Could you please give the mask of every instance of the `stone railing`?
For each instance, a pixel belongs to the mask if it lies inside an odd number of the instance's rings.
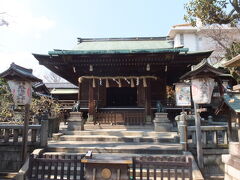
[[[0,125],[0,144],[11,145],[21,144],[22,143],[22,139],[23,129],[24,129],[23,125],[2,124],[0,124]],[[41,121],[41,125],[29,125],[28,136],[28,138],[29,144],[33,145],[36,144],[41,146],[42,147],[43,147],[47,145],[48,131],[48,122],[43,120]]]
[[[202,143],[202,147],[205,148],[224,148],[228,147],[229,141],[228,131],[228,127],[226,123],[222,122],[224,123],[217,123],[213,125],[211,125],[201,126],[201,132],[202,138],[201,136]],[[186,152],[188,148],[196,147],[197,140],[196,139],[196,126],[189,126],[187,122],[189,118],[185,113],[181,113],[181,115],[177,116],[175,119],[177,120],[178,126],[178,130],[180,137],[180,142],[182,145],[182,147]]]
[[[222,126],[216,125],[218,126],[201,126],[202,138],[202,143],[204,148],[210,148],[223,147],[227,147],[228,143],[229,143],[228,141],[227,126]],[[194,126],[190,126],[188,128],[187,126],[188,138],[187,142],[190,147],[195,147],[196,145],[196,127]]]

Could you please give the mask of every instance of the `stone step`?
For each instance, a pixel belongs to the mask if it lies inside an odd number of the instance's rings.
[[[103,124],[84,124],[84,130],[88,130],[103,129],[123,129],[127,130],[132,129],[139,129],[143,128],[145,129],[154,130],[154,129],[153,125],[142,125],[144,126],[136,125],[119,125]]]
[[[162,137],[166,138],[166,137],[170,138],[174,138],[174,137],[178,136],[177,132],[158,132],[146,130],[128,130],[121,129],[117,130],[96,130],[92,131],[88,130],[82,131],[71,131],[63,130],[62,133],[66,135],[102,135],[119,136],[139,136],[144,137],[142,136],[153,137]]]
[[[60,137],[60,141],[79,141],[98,142],[152,142],[161,143],[173,143],[178,142],[177,138],[167,136],[159,137],[155,136],[151,137],[131,136],[125,136],[101,135],[64,135]]]
[[[47,151],[59,152],[78,153],[85,153],[90,150],[94,153],[118,153],[139,154],[181,154],[182,152],[180,144],[176,143],[156,143],[158,144],[150,143],[126,143],[98,142],[92,142],[86,141],[88,142],[81,141],[83,142],[73,141],[50,141],[47,148]]]

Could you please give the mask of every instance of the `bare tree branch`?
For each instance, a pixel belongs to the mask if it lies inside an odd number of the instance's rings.
[[[0,26],[4,26],[4,25],[8,26],[9,25],[8,21],[1,15],[5,15],[7,13],[5,12],[0,12]]]

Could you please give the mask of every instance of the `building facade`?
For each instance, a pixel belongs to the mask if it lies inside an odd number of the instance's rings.
[[[179,109],[175,105],[168,96],[166,89],[167,86],[171,86],[175,83],[179,81],[179,77],[189,71],[192,65],[199,63],[203,59],[208,57],[213,51],[190,52],[188,48],[175,48],[171,40],[166,37],[138,37],[136,38],[85,39],[79,38],[77,46],[72,50],[59,50],[49,51],[47,55],[33,54],[42,66],[43,65],[58,75],[70,82],[78,86],[78,95],[77,99],[80,104],[80,110],[87,115],[89,121],[93,121],[98,123],[140,125],[152,122],[153,114],[156,110],[156,102],[160,102],[168,111]]]
[[[196,27],[194,27],[190,24],[181,24],[172,26],[168,34],[169,38],[174,41],[174,47],[182,47],[189,48],[190,51],[200,51],[213,50],[213,52],[209,58],[210,63],[214,64],[224,59],[224,56],[226,52],[225,49],[231,45],[233,41],[240,41],[240,32],[239,28],[233,27],[228,26],[230,25],[224,25],[220,26],[218,25],[206,26],[202,26],[202,24],[198,22]]]

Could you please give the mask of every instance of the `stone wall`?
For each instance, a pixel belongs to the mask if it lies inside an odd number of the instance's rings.
[[[238,142],[230,142],[229,147],[229,154],[225,155],[222,156],[222,161],[224,162],[225,166],[225,173],[224,180],[239,180],[240,178],[240,143]]]
[[[224,164],[221,159],[222,155],[224,154],[228,154],[228,149],[204,149],[204,175],[205,177],[220,176],[224,176]]]
[[[222,155],[228,154],[229,153],[228,149],[203,149],[203,153],[204,157],[203,161],[204,163],[204,168],[202,172],[203,173],[205,178],[214,177],[223,177],[224,175],[224,164],[222,161]],[[196,152],[197,151],[193,150],[192,151],[194,155],[195,159],[197,159],[196,156]]]
[[[14,172],[18,171],[21,167],[23,163],[21,161],[21,145],[2,145],[1,143],[0,148],[0,172]],[[28,152],[32,152],[35,148],[36,147],[30,146]]]

